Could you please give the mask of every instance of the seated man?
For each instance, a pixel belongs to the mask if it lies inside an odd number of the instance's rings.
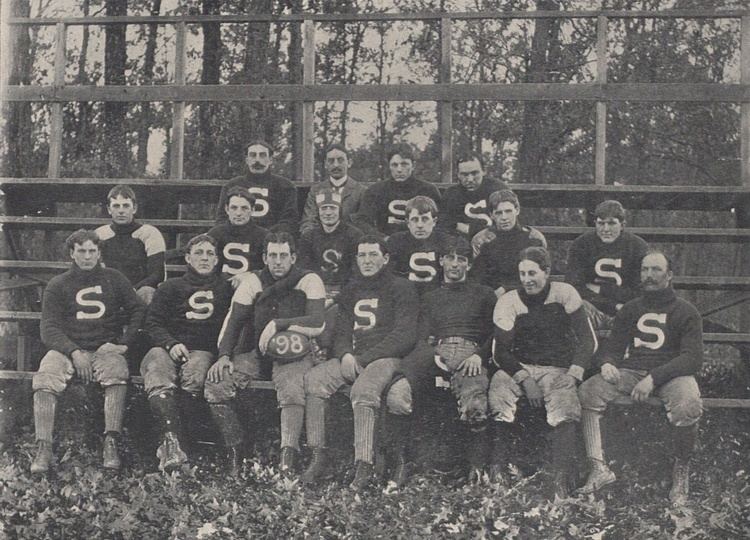
[[[642,259],[641,268],[642,296],[625,304],[615,316],[611,335],[606,344],[600,373],[590,378],[581,385],[579,392],[583,413],[583,431],[586,450],[592,469],[586,483],[579,491],[583,493],[590,493],[614,481],[616,476],[607,466],[603,452],[599,421],[609,402],[622,395],[629,395],[636,402],[646,401],[653,394],[664,404],[673,434],[675,459],[669,496],[675,506],[686,504],[689,490],[689,461],[696,443],[698,423],[702,415],[700,391],[695,378],[702,365],[703,343],[701,318],[694,305],[676,296],[671,286],[673,275],[669,259],[661,251],[651,251]]]
[[[405,206],[408,230],[397,232],[390,236],[387,241],[388,249],[391,255],[390,266],[395,275],[406,278],[415,283],[420,296],[426,291],[434,289],[440,285],[440,259],[451,236],[443,231],[434,229],[438,221],[437,206],[431,198],[424,196],[417,196],[407,201]]]
[[[349,223],[341,221],[341,209],[342,201],[341,196],[329,190],[319,190],[315,200],[318,209],[319,223],[313,224],[301,235],[299,250],[299,265],[314,271],[320,275],[329,292],[338,292],[347,281],[352,273],[355,259],[357,241],[362,235],[361,231]]]
[[[95,233],[100,238],[101,261],[104,266],[118,270],[124,274],[135,290],[139,298],[146,304],[150,304],[157,286],[165,279],[165,242],[161,233],[153,226],[136,222],[135,217],[138,207],[134,191],[127,185],[117,185],[110,190],[107,197],[107,209],[112,219],[112,223],[96,228]]]
[[[554,492],[557,497],[568,497],[576,446],[574,422],[580,421],[581,409],[576,388],[590,362],[596,347],[596,339],[577,291],[569,284],[549,281],[551,262],[547,249],[539,247],[530,247],[520,251],[518,267],[522,289],[506,293],[498,299],[494,312],[495,332],[495,347],[494,360],[500,369],[492,376],[489,394],[490,413],[494,419],[493,454],[494,463],[501,466],[506,463],[505,448],[507,425],[515,421],[516,405],[520,396],[525,394],[532,407],[546,406],[547,423],[553,427],[552,440],[554,459]]]
[[[441,220],[438,227],[451,234],[459,234],[465,236],[469,240],[484,228],[492,226],[493,222],[490,216],[489,196],[496,191],[509,189],[508,185],[501,181],[485,176],[481,156],[474,153],[467,153],[460,156],[455,160],[456,164],[458,183],[447,188],[443,194],[442,203],[440,210]]]
[[[141,365],[141,373],[151,410],[158,424],[162,439],[157,455],[160,459],[159,468],[167,471],[177,468],[188,460],[179,443],[184,437],[177,391],[182,388],[184,395],[201,399],[207,372],[216,358],[216,345],[219,332],[229,307],[232,295],[231,285],[217,272],[217,242],[213,237],[203,234],[192,238],[187,244],[185,259],[188,268],[182,277],[169,279],[157,289],[147,315],[145,329],[154,345],[145,356]],[[181,411],[188,416],[190,411]]]
[[[497,298],[491,288],[467,279],[471,257],[471,247],[465,238],[452,238],[440,260],[443,276],[441,287],[423,295],[420,311],[417,347],[401,363],[400,371],[405,377],[394,383],[388,394],[389,412],[410,412],[412,401],[416,407],[423,407],[428,397],[444,399],[443,388],[450,388],[457,404],[460,422],[469,429],[463,438],[472,475],[479,473],[485,467],[487,458],[486,425],[488,414],[487,394],[489,386],[487,367],[490,361],[493,335],[492,315]],[[406,439],[410,431],[409,416],[389,415],[387,423],[395,439],[398,455],[405,453]],[[395,478],[398,486],[402,485],[407,478],[405,472]],[[402,400],[406,396],[406,406],[393,406],[394,401]]]
[[[48,470],[52,459],[52,443],[57,399],[64,391],[75,374],[86,384],[96,381],[104,388],[104,409],[105,435],[103,449],[103,466],[108,469],[119,469],[121,464],[118,452],[117,441],[122,428],[129,372],[125,355],[128,344],[143,317],[144,305],[139,299],[127,279],[119,271],[100,266],[100,239],[94,232],[80,229],[67,238],[66,244],[73,262],[69,270],[51,280],[44,291],[41,324],[41,340],[49,350],[42,359],[38,372],[33,377],[35,431],[38,444],[37,454],[31,466],[31,473],[43,473]],[[123,335],[124,323],[128,332]]]
[[[313,451],[313,460],[303,476],[303,482],[312,483],[326,475],[328,467],[325,451],[325,409],[329,398],[344,385],[352,384],[351,396],[354,418],[354,439],[356,471],[351,487],[357,491],[367,487],[372,479],[373,465],[374,427],[382,392],[391,381],[401,358],[411,350],[415,342],[418,301],[414,286],[406,280],[393,276],[386,267],[389,257],[386,246],[376,235],[365,235],[357,243],[357,265],[361,274],[353,278],[338,297],[340,307],[336,324],[333,358],[309,371],[305,378],[307,440]]]
[[[296,251],[293,237],[288,232],[269,233],[264,242],[264,270],[253,273],[241,283],[235,292],[219,338],[219,359],[209,370],[205,387],[205,395],[214,418],[221,431],[230,453],[233,471],[237,471],[241,462],[241,446],[243,435],[236,412],[232,406],[238,391],[248,388],[252,380],[260,378],[264,367],[270,363],[272,376],[281,413],[281,470],[288,473],[293,469],[304,420],[305,395],[303,376],[313,366],[317,346],[313,338],[321,333],[325,327],[324,318],[325,289],[321,278],[313,272],[299,268],[296,264]],[[240,335],[245,332],[244,341],[251,343],[249,352],[240,344]]]
[[[207,234],[216,240],[219,258],[219,268],[221,273],[232,280],[235,289],[240,281],[235,276],[263,268],[262,254],[263,250],[263,240],[269,231],[253,223],[252,210],[256,199],[244,187],[236,186],[227,190],[227,202],[224,209],[229,221],[216,226],[209,230]]]
[[[566,281],[575,287],[584,300],[584,306],[596,329],[609,329],[612,319],[624,303],[634,298],[638,293],[640,282],[640,263],[648,248],[645,240],[623,229],[625,224],[625,210],[619,202],[614,200],[605,200],[595,208],[595,230],[586,232],[571,243],[568,254]]]
[[[523,226],[518,223],[518,217],[520,213],[520,204],[516,195],[510,189],[491,193],[489,200],[493,225],[482,230],[473,237],[472,246],[475,259],[471,274],[471,277],[494,289],[498,297],[505,292],[519,287],[517,260],[508,254],[516,254],[526,247],[535,246],[546,247],[546,241],[542,233],[531,227]]]

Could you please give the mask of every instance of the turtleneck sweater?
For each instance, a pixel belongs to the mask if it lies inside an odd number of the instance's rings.
[[[615,317],[611,335],[607,342],[603,361],[624,368],[647,370],[651,375],[657,387],[678,376],[694,375],[700,370],[703,360],[702,318],[696,308],[687,301],[676,296],[672,287],[654,291],[644,291],[643,295],[625,304]]]
[[[441,199],[440,193],[434,184],[417,179],[413,176],[403,181],[398,181],[391,179],[379,182],[370,186],[363,196],[358,215],[354,222],[366,233],[378,233],[389,236],[398,231],[403,231],[407,229],[406,223],[405,206],[408,200],[418,195],[429,196],[439,207]]]
[[[169,349],[177,343],[182,343],[190,350],[216,351],[218,335],[225,316],[229,308],[233,291],[229,282],[216,272],[206,275],[198,274],[193,268],[189,267],[182,277],[169,279],[159,286],[149,307],[144,328],[151,338],[153,345]]]
[[[165,241],[160,232],[154,226],[134,221],[125,225],[112,223],[99,227],[95,231],[101,242],[102,261],[104,266],[118,270],[123,273],[135,289],[145,286],[155,287],[165,279]]]
[[[221,273],[233,275],[249,271],[262,269],[264,265],[262,258],[264,240],[269,231],[257,225],[251,219],[248,223],[241,225],[234,225],[230,223],[225,223],[215,226],[206,233],[218,242],[219,268]]]

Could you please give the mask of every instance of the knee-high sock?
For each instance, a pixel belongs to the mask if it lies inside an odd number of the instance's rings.
[[[325,423],[326,401],[325,399],[313,396],[306,396],[305,414],[306,434],[308,446],[315,448],[321,448],[325,446]]]
[[[227,447],[235,447],[240,445],[243,439],[242,430],[236,413],[230,404],[223,403],[218,404],[210,404],[210,409],[212,417],[221,432],[224,442]]]
[[[34,392],[34,416],[36,440],[43,441],[52,442],[54,426],[57,396],[49,392],[41,391]]]
[[[553,428],[553,442],[554,446],[553,464],[555,471],[568,472],[572,471],[576,456],[576,424],[572,422],[565,422]]]
[[[299,450],[299,441],[304,421],[305,407],[300,405],[289,405],[281,408],[281,447],[291,447]]]
[[[697,439],[697,431],[698,425],[695,424],[690,426],[672,427],[672,432],[674,453],[676,458],[682,460],[689,460],[692,455]]]
[[[363,461],[369,463],[373,462],[374,435],[375,415],[375,411],[372,407],[358,406],[353,406],[354,428],[355,460]]]
[[[602,414],[596,411],[585,409],[582,412],[582,425],[584,441],[587,456],[595,466],[604,465],[605,461],[603,450],[600,423]]]
[[[105,432],[121,432],[122,430],[126,400],[127,389],[127,385],[113,385],[107,386],[104,390],[104,408]]]

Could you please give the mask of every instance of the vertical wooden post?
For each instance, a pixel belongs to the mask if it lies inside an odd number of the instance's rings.
[[[315,133],[314,126],[315,118],[314,113],[315,101],[305,101],[302,106],[302,180],[309,182],[314,181],[314,139]],[[315,22],[311,19],[305,19],[303,26],[303,85],[315,85]]]
[[[452,183],[452,174],[453,158],[452,151],[453,141],[452,135],[453,113],[453,103],[450,101],[442,101],[438,103],[439,111],[439,120],[441,155],[441,183]],[[441,32],[440,36],[441,50],[441,60],[439,76],[439,82],[444,84],[451,83],[451,51],[452,19],[444,16],[441,20]]]
[[[48,166],[48,178],[56,178],[60,176],[63,135],[63,102],[52,102],[51,107]],[[56,41],[54,61],[54,86],[58,88],[64,86],[65,82],[66,58],[66,25],[59,21],[56,25]]]
[[[596,132],[595,155],[595,184],[603,186],[606,182],[606,146],[607,106],[605,102],[599,101],[596,104]],[[597,21],[597,63],[596,80],[598,84],[605,84],[607,81],[607,63],[608,59],[607,48],[607,16],[598,16]]]
[[[741,105],[741,178],[743,186],[750,186],[750,102],[744,101]],[[740,58],[741,68],[741,84],[746,86],[750,85],[750,16],[744,15],[741,19],[741,54]],[[746,197],[742,201],[738,208],[735,208],[737,224],[738,228],[750,228],[750,199]],[[745,276],[750,275],[750,244],[744,243],[739,245],[739,275]],[[740,332],[750,332],[750,310],[745,303],[740,311]]]
[[[172,121],[172,129],[170,155],[170,177],[174,179],[183,179],[184,153],[184,145],[185,105],[184,101],[173,102]],[[186,23],[183,21],[176,23],[175,73],[174,78],[174,85],[185,85],[186,81],[185,67],[186,61]]]

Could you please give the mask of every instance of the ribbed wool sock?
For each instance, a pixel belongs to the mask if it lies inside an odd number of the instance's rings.
[[[54,426],[57,396],[49,392],[41,391],[34,392],[34,415],[36,440],[43,441],[52,442]]]
[[[375,410],[369,407],[359,406],[353,407],[354,427],[355,460],[362,461],[369,463],[373,462],[374,433],[375,417]]]
[[[104,389],[104,408],[105,432],[121,432],[122,428],[125,409],[127,390],[127,385],[114,385],[108,386]]]
[[[289,405],[281,408],[281,448],[290,447],[299,450],[299,441],[304,421],[305,407],[298,405]]]
[[[325,420],[326,400],[313,396],[307,396],[305,410],[306,435],[308,447],[320,448],[325,446]]]

